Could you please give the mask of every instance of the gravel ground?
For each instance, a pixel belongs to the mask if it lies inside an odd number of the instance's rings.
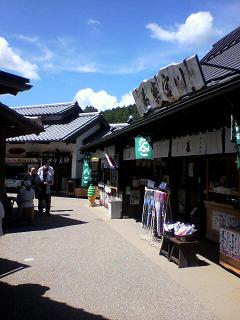
[[[154,319],[169,320],[174,319],[209,320],[219,319],[187,290],[172,279],[169,275],[111,227],[105,216],[98,213],[88,206],[85,199],[61,198],[54,197],[51,217],[37,216],[32,226],[24,226],[20,228],[10,229],[10,232],[0,239],[0,286],[1,320],[18,319],[70,319],[83,319],[142,320]]]

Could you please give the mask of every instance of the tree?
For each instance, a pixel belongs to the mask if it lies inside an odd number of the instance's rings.
[[[134,105],[130,105],[126,107],[117,107],[113,109],[104,111],[103,114],[104,118],[110,123],[122,123],[127,122],[128,119],[131,114],[135,120],[140,117],[135,104]]]
[[[82,110],[86,113],[94,112],[98,112],[98,109],[94,108],[96,107],[91,106],[87,106]]]

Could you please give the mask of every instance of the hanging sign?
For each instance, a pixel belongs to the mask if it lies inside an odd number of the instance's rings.
[[[82,175],[81,185],[82,187],[86,187],[89,186],[91,178],[91,171],[88,160],[84,160]]]
[[[139,113],[142,117],[147,109],[149,105],[153,108],[158,108],[166,106],[173,102],[177,101],[182,97],[188,94],[201,89],[205,86],[205,81],[199,61],[197,55],[195,55],[181,62],[176,64],[172,64],[161,69],[157,75],[150,79],[141,83],[139,87],[133,90],[132,94],[136,104]]]
[[[144,137],[140,136],[135,138],[135,151],[136,159],[146,159],[153,160],[153,150],[151,145],[151,141],[149,137]]]

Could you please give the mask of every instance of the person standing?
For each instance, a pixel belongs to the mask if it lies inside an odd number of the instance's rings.
[[[44,169],[48,169],[48,170],[51,175],[53,179],[54,177],[54,171],[53,167],[50,166],[50,162],[48,159],[43,162],[43,166],[41,166],[38,170],[37,174],[40,176],[43,172]]]
[[[24,179],[25,181],[25,185],[29,184],[32,189],[36,192],[36,186],[39,182],[39,177],[37,173],[37,171],[35,167],[31,167],[28,172]]]
[[[43,214],[43,209],[45,204],[45,206],[46,212],[45,210],[46,215],[50,215],[51,199],[51,185],[53,185],[54,181],[52,174],[49,172],[49,168],[44,166],[43,167],[39,174],[39,182],[37,186],[39,192],[38,199],[38,206],[39,214]]]
[[[25,184],[21,186],[17,195],[18,213],[18,221],[21,222],[22,222],[22,217],[23,211],[26,207],[27,208],[31,211],[31,220],[33,219],[34,211],[34,191],[29,184]]]

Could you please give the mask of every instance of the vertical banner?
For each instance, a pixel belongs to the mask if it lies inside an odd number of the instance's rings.
[[[237,155],[237,168],[239,171],[240,167],[240,123],[239,119],[240,117],[237,113],[236,110],[234,110],[235,112],[232,113],[231,118],[231,142],[235,143]]]
[[[153,160],[153,150],[150,137],[144,137],[140,136],[135,138],[135,151],[136,159],[146,159]]]
[[[89,161],[88,160],[84,160],[83,168],[82,173],[81,185],[82,187],[86,187],[89,186],[91,179],[91,170],[89,165]]]

